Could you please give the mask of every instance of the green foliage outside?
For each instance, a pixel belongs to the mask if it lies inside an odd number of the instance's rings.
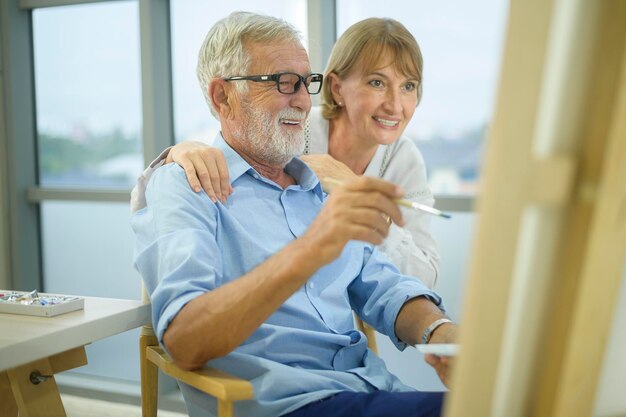
[[[93,167],[97,166],[104,161],[113,157],[125,154],[131,154],[140,152],[139,146],[141,141],[135,136],[125,136],[119,129],[108,133],[98,135],[89,133],[86,137],[79,140],[65,136],[43,133],[39,133],[39,165],[40,171],[43,175],[60,174],[72,171],[88,171]]]

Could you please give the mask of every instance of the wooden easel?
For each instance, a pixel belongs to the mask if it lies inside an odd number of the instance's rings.
[[[452,386],[446,405],[446,416],[569,417],[592,415],[597,385],[626,255],[626,0],[512,0],[496,111],[489,135],[478,209],[478,223],[460,336],[461,353],[455,364]]]

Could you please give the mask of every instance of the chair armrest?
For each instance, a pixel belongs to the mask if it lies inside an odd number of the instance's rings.
[[[146,348],[147,359],[168,375],[200,390],[214,397],[224,401],[250,400],[254,397],[253,387],[250,382],[213,368],[204,368],[194,371],[186,371],[181,369],[173,363],[171,358],[161,347],[155,346],[151,346]]]
[[[378,355],[378,351],[376,337],[376,333],[374,329],[370,326],[361,320],[359,316],[354,312],[354,317],[357,329],[364,333],[368,340],[368,346],[374,353]]]

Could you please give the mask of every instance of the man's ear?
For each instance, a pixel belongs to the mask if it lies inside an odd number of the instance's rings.
[[[328,82],[330,85],[330,91],[334,101],[338,104],[344,102],[342,95],[341,86],[342,88],[342,83],[338,76],[332,72],[325,77],[324,82]]]
[[[233,117],[232,100],[233,100],[234,92],[227,83],[227,82],[221,79],[214,79],[209,82],[208,91],[209,97],[216,112],[217,112],[221,119],[228,119]]]

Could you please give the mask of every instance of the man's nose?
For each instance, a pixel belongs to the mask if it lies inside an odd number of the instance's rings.
[[[292,107],[295,107],[307,112],[311,109],[311,98],[306,87],[305,83],[300,83],[300,87],[295,93],[291,95],[290,103]]]

